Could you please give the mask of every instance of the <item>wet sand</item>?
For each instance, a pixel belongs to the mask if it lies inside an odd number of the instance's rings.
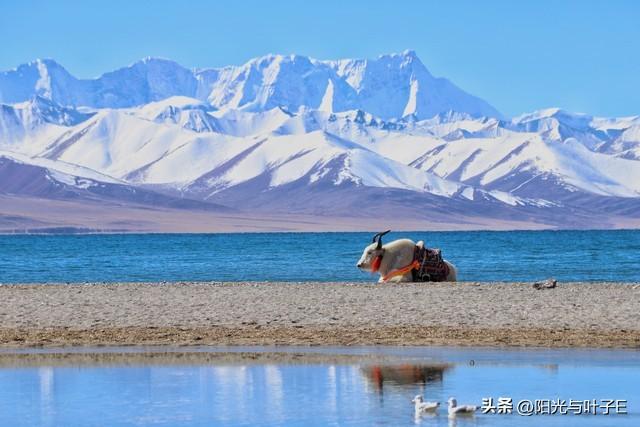
[[[6,349],[0,353],[0,368],[10,367],[66,366],[127,365],[134,366],[147,365],[215,365],[280,364],[357,364],[361,365],[374,364],[394,365],[395,364],[416,362],[416,358],[382,355],[343,354],[336,350],[331,352],[315,353],[303,352],[251,351],[233,352],[207,349],[207,347],[198,347],[198,351],[181,351],[176,348],[170,348],[163,352],[157,348],[138,347],[133,351],[119,351],[108,348],[103,351],[99,348],[90,348],[85,352],[79,352],[75,348],[61,349],[55,352],[41,352],[30,349],[26,352],[20,352],[16,350]],[[448,365],[432,363],[428,366],[444,367]]]
[[[53,346],[154,345],[415,345],[640,348],[640,284],[583,283],[559,283],[557,288],[537,290],[529,283],[431,283],[409,284],[293,283],[110,283],[96,284],[0,285],[0,346],[6,348]]]

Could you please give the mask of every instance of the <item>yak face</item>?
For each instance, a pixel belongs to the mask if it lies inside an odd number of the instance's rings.
[[[360,269],[365,271],[369,271],[373,273],[377,272],[379,270],[384,252],[382,245],[382,237],[389,233],[391,231],[389,230],[375,234],[371,244],[365,248],[361,257],[356,266]]]
[[[368,271],[374,273],[378,271],[381,262],[384,249],[380,247],[377,243],[372,243],[365,248],[361,257],[356,266],[360,269],[364,271]]]

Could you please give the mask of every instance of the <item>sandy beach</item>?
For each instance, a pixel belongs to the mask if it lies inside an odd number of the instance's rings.
[[[443,345],[640,348],[640,285],[625,283],[559,283],[555,289],[535,290],[530,283],[467,283],[384,284],[354,283],[105,283],[32,285],[0,285],[0,346],[6,348],[47,346],[148,345]]]

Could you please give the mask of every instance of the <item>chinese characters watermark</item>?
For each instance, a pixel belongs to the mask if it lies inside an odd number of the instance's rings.
[[[522,416],[541,415],[620,415],[627,414],[627,399],[588,399],[584,400],[574,399],[538,399],[532,400],[524,399],[515,403],[511,397],[499,397],[496,399],[492,397],[484,397],[480,409],[483,414],[510,414],[515,413]]]

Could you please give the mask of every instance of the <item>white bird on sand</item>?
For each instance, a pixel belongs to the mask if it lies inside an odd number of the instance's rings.
[[[478,407],[474,405],[462,405],[458,406],[456,398],[450,397],[448,400],[448,413],[450,417],[458,415],[471,415],[475,413]]]
[[[416,395],[414,399],[411,401],[415,406],[415,412],[416,416],[424,414],[431,414],[435,413],[440,405],[440,402],[424,402],[422,395]]]

